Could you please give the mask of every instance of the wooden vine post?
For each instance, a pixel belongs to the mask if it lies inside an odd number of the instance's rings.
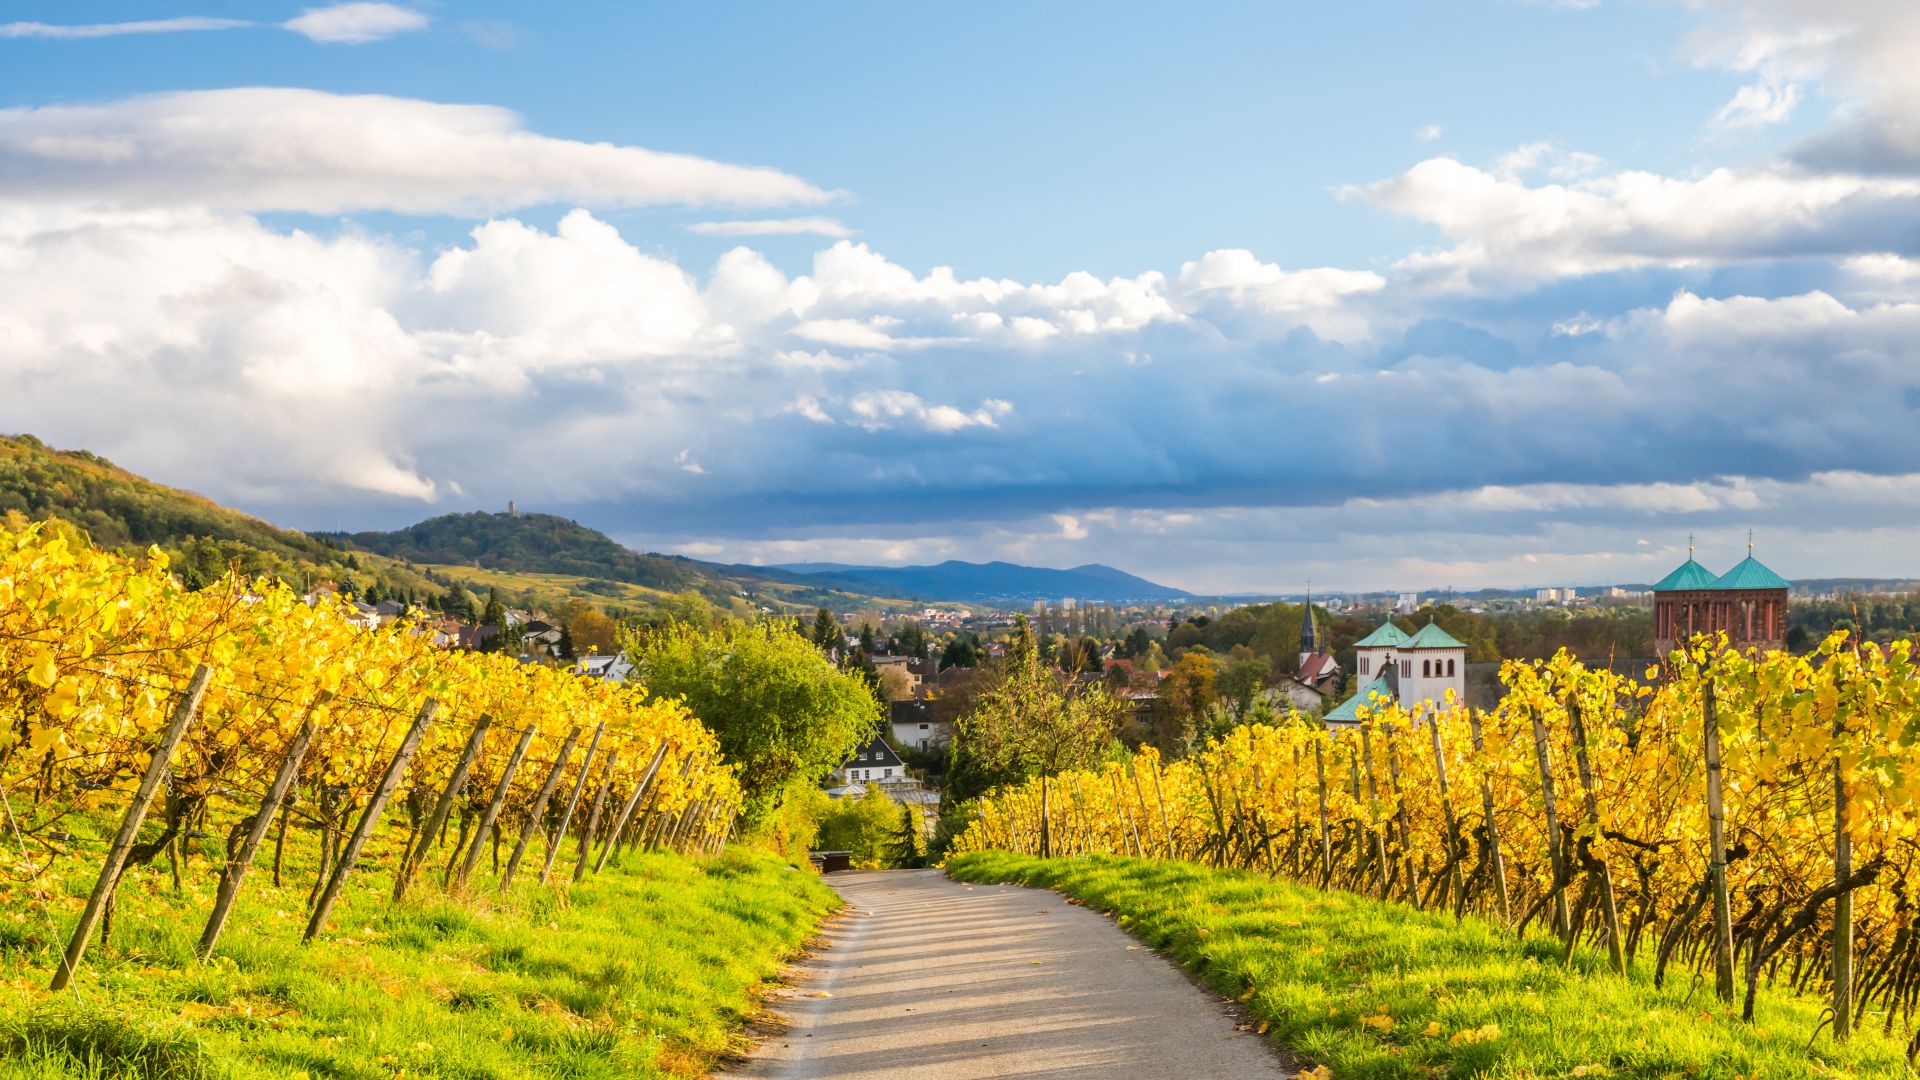
[[[665,757],[667,745],[664,739],[656,750],[643,776],[621,809],[598,856],[593,869],[596,874],[603,869],[609,856],[632,817],[643,796],[649,790]]]
[[[1379,894],[1382,899],[1387,898],[1394,875],[1389,865],[1384,832],[1379,820],[1379,797],[1370,740],[1371,718],[1360,724],[1361,750],[1364,761],[1368,807],[1368,830],[1372,837],[1379,876]]]
[[[1463,843],[1451,800],[1443,737],[1440,728],[1441,715],[1436,713],[1427,718],[1435,761],[1437,788],[1443,810],[1448,845],[1449,885],[1455,895],[1456,919],[1463,917],[1466,893],[1459,865]]]
[[[548,804],[557,787],[567,760],[582,731],[581,727],[575,726],[570,730],[563,743],[536,799],[521,835],[500,878],[499,889],[503,892],[509,888],[513,877],[533,838],[538,832]]]
[[[593,837],[597,828],[614,781],[614,770],[618,762],[619,752],[617,747],[606,758],[601,781],[578,844],[576,866],[571,878],[576,884],[585,878]]]
[[[1534,707],[1529,709],[1535,741],[1536,759],[1542,786],[1542,802],[1549,861],[1553,876],[1553,908],[1555,925],[1563,941],[1570,941],[1573,931],[1565,891],[1570,878],[1563,859],[1561,829],[1558,815],[1547,730],[1540,709]]]
[[[1834,815],[1834,882],[1839,891],[1835,901],[1831,958],[1833,1036],[1836,1043],[1848,1042],[1852,1030],[1853,988],[1853,900],[1851,890],[1845,887],[1852,874],[1852,847],[1849,829],[1849,802],[1841,755],[1844,726],[1844,709],[1836,709],[1833,725],[1834,758],[1833,769]]]
[[[391,761],[371,801],[363,813],[352,836],[341,853],[319,898],[302,938],[303,942],[310,942],[325,925],[349,874],[355,866],[378,821],[424,735],[438,713],[438,699],[428,698],[415,718],[400,747]]]
[[[1498,828],[1495,818],[1495,805],[1490,781],[1484,767],[1481,771],[1480,781],[1489,870],[1494,880],[1499,913],[1503,924],[1511,924],[1511,913],[1504,861]],[[1484,758],[1484,741],[1480,718],[1477,712],[1468,709],[1471,739],[1476,758]]]
[[[535,725],[529,724],[523,731],[514,751],[500,776],[471,843],[452,883],[459,887],[464,887],[477,864],[480,852],[491,834],[509,792],[511,783],[526,755],[536,732]],[[443,888],[448,884],[447,879],[443,877]]]
[[[604,732],[605,724],[600,724],[596,728],[581,765],[580,774],[576,781],[569,801],[556,830],[549,844],[540,879],[542,886],[547,883],[561,843],[564,839],[569,824],[591,770],[598,744]]]
[[[1595,839],[1600,839],[1601,823],[1595,777],[1591,765],[1588,741],[1582,709],[1577,698],[1570,696],[1568,704],[1571,734],[1574,746],[1577,768],[1583,791],[1589,826]],[[1616,973],[1623,974],[1627,970],[1611,868],[1603,859],[1599,859],[1600,900],[1608,938],[1609,960]]]
[[[196,669],[185,692],[181,696],[160,741],[155,747],[137,790],[110,848],[108,856],[50,985],[53,991],[63,990],[71,980],[117,884],[145,817],[169,768],[172,754],[197,713],[213,674],[212,669],[202,663]]]
[[[243,880],[260,845],[278,812],[308,750],[316,731],[313,714],[333,698],[331,692],[322,690],[307,708],[302,725],[284,756],[280,767],[239,849],[222,871],[215,904],[198,946],[197,955],[203,963],[210,958],[224,927]]]
[[[440,834],[448,818],[452,806],[463,790],[473,762],[482,747],[492,722],[492,716],[484,713],[475,724],[452,774],[435,803],[423,828],[416,848],[407,853],[395,882],[392,902],[401,903],[423,860],[430,839]]]
[[[1710,850],[1709,883],[1714,909],[1714,935],[1713,939],[1716,993],[1723,1002],[1732,1003],[1735,991],[1730,902],[1728,887],[1724,819],[1721,746],[1714,683],[1709,677],[1704,690],[1704,744]]]
[[[1330,883],[1333,870],[1328,803],[1328,791],[1324,758],[1324,738],[1315,738],[1314,751],[1318,791],[1318,814],[1320,849],[1322,865],[1321,888],[1327,888]]]
[[[1152,776],[1156,799],[1163,828],[1163,832],[1166,848],[1166,857],[1170,859],[1179,858],[1171,829],[1170,818],[1165,800],[1156,756],[1152,763]]]

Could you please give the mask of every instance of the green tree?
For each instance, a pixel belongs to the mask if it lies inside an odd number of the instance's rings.
[[[924,864],[924,846],[919,813],[910,805],[902,803],[900,825],[889,853],[891,865],[898,868],[921,868]]]
[[[1041,855],[1051,855],[1051,831],[1044,822],[1050,806],[1050,778],[1060,771],[1092,765],[1108,753],[1125,710],[1124,704],[1099,685],[1064,686],[1043,664],[1026,618],[1020,615],[1009,641],[1008,653],[997,684],[986,690],[959,722],[955,741],[964,745],[964,752],[987,768],[1017,777],[1040,777],[1043,822],[1040,839]]]
[[[505,650],[506,643],[507,623],[505,606],[501,599],[497,588],[491,588],[480,619],[480,626],[494,626],[497,630],[497,634],[487,648],[489,652]]]
[[[1215,679],[1215,688],[1221,703],[1225,706],[1236,723],[1244,723],[1257,695],[1271,674],[1273,666],[1271,660],[1263,656],[1248,656],[1231,660]]]
[[[840,625],[829,610],[823,607],[817,610],[812,627],[811,639],[818,648],[825,650],[838,647],[842,643],[843,635]]]
[[[818,783],[878,727],[883,716],[878,702],[860,676],[838,670],[789,622],[781,620],[755,624],[728,623],[716,628],[676,624],[630,639],[630,656],[637,669],[637,678],[654,698],[683,698],[691,712],[718,736],[721,752],[739,771],[746,823],[757,826],[772,814],[790,783]]]
[[[876,650],[875,635],[873,627],[869,624],[862,623],[858,635],[858,645],[861,651],[871,656]]]
[[[977,640],[971,635],[957,635],[943,647],[938,668],[943,671],[952,668],[969,668],[977,666],[979,662],[979,648]]]

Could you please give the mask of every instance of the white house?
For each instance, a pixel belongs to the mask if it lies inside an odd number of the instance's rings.
[[[894,743],[900,746],[920,750],[932,750],[944,745],[952,739],[954,733],[951,721],[935,719],[928,701],[896,701],[889,705],[889,721]]]
[[[906,770],[902,761],[877,730],[835,773],[840,785],[851,785],[864,782],[898,782],[906,779]]]
[[[635,668],[624,654],[599,654],[581,657],[576,661],[575,672],[582,675],[615,683],[623,683]]]
[[[1466,646],[1431,621],[1410,637],[1389,621],[1356,644],[1356,678],[1363,682],[1358,692],[1326,715],[1329,724],[1357,724],[1359,707],[1378,707],[1388,702],[1397,702],[1409,710],[1422,703],[1437,707],[1444,705],[1449,689],[1457,703],[1465,702]]]

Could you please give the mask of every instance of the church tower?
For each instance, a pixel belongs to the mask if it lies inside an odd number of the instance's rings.
[[[1316,620],[1310,588],[1306,600],[1301,627],[1299,651],[1299,666],[1304,669],[1308,664],[1309,658],[1319,651],[1319,630]]]

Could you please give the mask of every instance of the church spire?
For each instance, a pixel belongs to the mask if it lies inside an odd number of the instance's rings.
[[[1307,655],[1319,651],[1319,633],[1315,616],[1310,584],[1309,584],[1303,616],[1300,639],[1300,654],[1303,662]]]

